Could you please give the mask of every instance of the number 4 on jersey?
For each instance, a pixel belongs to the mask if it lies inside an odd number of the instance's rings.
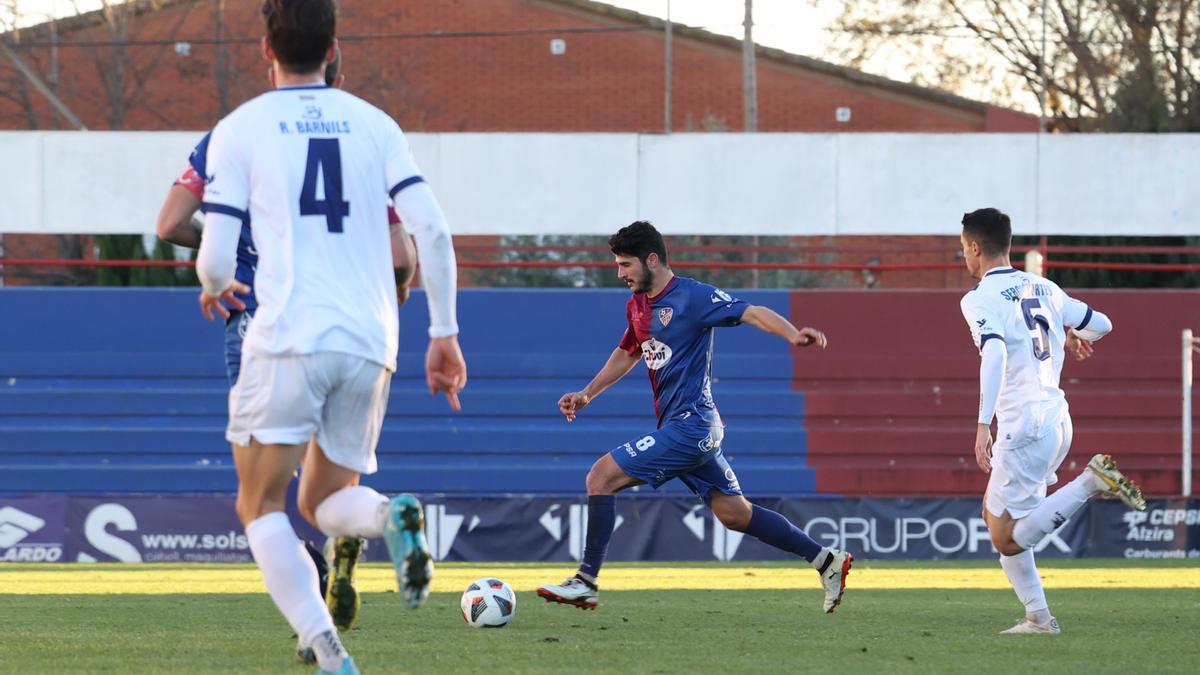
[[[314,138],[309,140],[306,168],[299,203],[301,216],[318,215],[325,215],[328,232],[339,233],[343,232],[343,219],[350,215],[350,204],[343,200],[339,139],[322,139]],[[317,200],[317,189],[318,173],[321,177],[324,199]]]

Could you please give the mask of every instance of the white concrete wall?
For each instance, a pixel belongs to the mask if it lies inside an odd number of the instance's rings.
[[[625,134],[463,134],[410,134],[413,151],[448,214],[454,231],[461,234],[607,234],[637,218],[650,219],[667,233],[791,235],[868,234],[957,234],[961,213],[985,205],[999,206],[1013,216],[1016,231],[1023,234],[1200,235],[1200,135],[866,134],[678,134],[669,136]],[[0,132],[0,232],[81,233],[149,233],[169,183],[180,173],[200,132]]]

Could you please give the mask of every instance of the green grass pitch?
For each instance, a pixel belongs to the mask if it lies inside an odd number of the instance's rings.
[[[822,615],[816,575],[802,566],[771,564],[612,564],[606,568],[598,611],[546,604],[530,591],[537,582],[558,582],[569,573],[571,565],[444,564],[427,606],[407,611],[390,587],[390,568],[368,564],[360,573],[365,602],[358,627],[342,637],[364,673],[678,673],[889,672],[1060,673],[1200,672],[1200,570],[1193,561],[1138,562],[1089,560],[1041,563],[1049,600],[1065,631],[1061,636],[998,636],[1023,613],[996,563],[858,563],[851,574],[843,606],[834,615]],[[300,673],[312,670],[292,661],[294,639],[249,566],[153,565],[12,565],[0,567],[0,673]],[[519,596],[514,624],[499,630],[474,630],[465,625],[458,611],[459,585],[490,574],[511,582]]]

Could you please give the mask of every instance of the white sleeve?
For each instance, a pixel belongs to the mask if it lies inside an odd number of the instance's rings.
[[[1093,342],[1102,338],[1112,331],[1113,327],[1111,319],[1101,312],[1093,310],[1089,307],[1087,319],[1075,328],[1076,333],[1083,339]]]
[[[1100,339],[1109,333],[1113,327],[1111,320],[1104,313],[1096,311],[1086,304],[1063,293],[1064,298],[1062,314],[1065,325],[1073,329],[1083,339],[1094,342]]]
[[[205,213],[217,213],[248,221],[250,182],[244,145],[236,139],[232,123],[226,118],[215,127],[208,145],[206,169],[207,180],[203,194],[202,207]]]
[[[422,285],[426,293],[430,318],[429,337],[446,337],[458,334],[456,312],[457,268],[450,230],[444,214],[433,193],[421,174],[402,131],[393,119],[385,116],[389,126],[386,142],[386,174],[389,196],[393,201],[395,211],[408,231],[416,241]]]
[[[999,396],[1004,380],[1006,367],[1007,353],[1006,345],[1000,340],[986,341],[981,351],[980,380],[980,398],[978,420],[979,424],[990,425],[995,414]]]
[[[980,350],[992,338],[1004,339],[1004,323],[999,316],[995,316],[994,308],[988,307],[976,293],[970,292],[964,296],[960,302],[960,308],[964,318],[968,324],[975,347]]]
[[[451,234],[444,215],[432,191],[426,183],[420,182],[410,185],[393,196],[396,212],[416,242],[422,285],[426,292],[430,318],[429,337],[446,337],[458,334],[456,314],[457,269]]]
[[[236,255],[243,221],[225,213],[209,212],[206,216],[205,226],[202,231],[202,239],[197,258],[197,273],[206,295],[215,297],[228,288],[235,278],[237,259]]]
[[[236,141],[232,125],[226,117],[214,129],[208,145],[206,172],[208,178],[201,207],[205,214],[205,224],[197,260],[197,274],[207,295],[216,296],[228,288],[235,278],[237,249],[243,223],[249,221],[248,208],[250,188],[243,146]]]

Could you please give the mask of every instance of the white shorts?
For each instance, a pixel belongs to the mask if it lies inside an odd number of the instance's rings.
[[[1071,444],[1073,432],[1072,422],[1069,414],[1064,411],[1060,422],[1041,438],[1016,447],[993,446],[992,468],[984,501],[985,509],[994,516],[1001,517],[1006,510],[1014,520],[1023,518],[1036,508],[1046,497],[1048,486],[1057,482],[1056,471],[1065,459]]]
[[[252,437],[262,444],[302,445],[314,434],[326,457],[335,464],[365,474],[377,471],[376,451],[390,390],[391,374],[384,366],[354,355],[327,352],[306,355],[275,357],[243,353],[240,376],[229,395],[229,422],[226,437],[232,443],[248,447]]]

